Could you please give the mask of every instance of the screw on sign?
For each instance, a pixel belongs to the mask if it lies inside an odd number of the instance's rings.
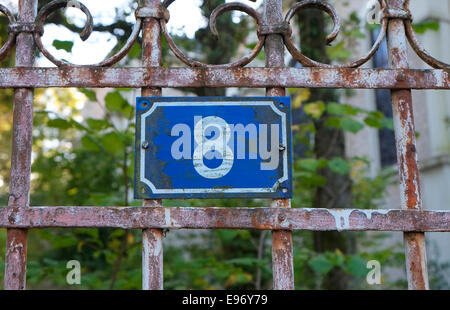
[[[288,198],[292,196],[291,163],[290,110],[289,98],[137,98],[136,179],[136,198],[212,198],[235,197]]]

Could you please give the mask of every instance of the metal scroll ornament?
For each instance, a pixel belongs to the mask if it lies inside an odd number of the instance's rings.
[[[214,9],[210,17],[209,26],[212,33],[215,37],[220,38],[216,25],[216,20],[223,14],[230,11],[239,11],[245,13],[256,21],[258,42],[249,54],[231,63],[223,64],[207,64],[190,58],[176,45],[167,28],[169,17],[168,7],[177,0],[164,0],[158,8],[140,7],[136,10],[136,20],[131,34],[124,46],[115,54],[99,63],[90,65],[96,67],[109,67],[117,63],[126,56],[137,40],[141,31],[143,20],[147,18],[154,18],[158,20],[163,34],[170,49],[180,61],[191,67],[216,68],[230,68],[243,67],[250,63],[262,50],[267,35],[278,34],[282,36],[286,47],[292,57],[305,67],[332,68],[357,68],[368,62],[379,48],[387,32],[389,19],[399,19],[403,20],[408,41],[415,52],[422,60],[433,68],[449,70],[450,65],[434,58],[420,45],[412,26],[412,18],[409,8],[409,0],[405,0],[402,8],[392,8],[386,0],[378,0],[381,10],[381,29],[377,39],[370,50],[362,57],[349,63],[343,64],[327,64],[318,62],[304,55],[295,45],[292,39],[292,29],[290,22],[295,15],[302,10],[312,8],[321,10],[330,16],[334,25],[332,32],[326,38],[326,44],[333,42],[339,34],[341,27],[341,21],[334,7],[326,1],[316,0],[305,0],[297,2],[287,13],[281,25],[264,25],[262,16],[256,10],[245,4],[237,2],[223,4]],[[4,59],[9,53],[15,44],[17,34],[24,32],[33,33],[36,44],[40,52],[48,59],[58,67],[69,66],[75,67],[86,66],[73,64],[55,57],[46,49],[41,40],[44,33],[44,25],[48,16],[55,11],[69,7],[74,7],[82,11],[87,19],[80,36],[83,41],[88,39],[93,30],[93,18],[87,7],[77,0],[55,0],[44,6],[39,12],[34,23],[30,24],[24,23],[17,23],[13,14],[4,6],[0,4],[0,11],[9,19],[9,37],[0,49],[0,60]]]

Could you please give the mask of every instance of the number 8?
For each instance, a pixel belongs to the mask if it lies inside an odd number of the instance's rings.
[[[202,176],[209,179],[216,179],[224,177],[232,168],[234,161],[234,155],[232,149],[228,146],[231,136],[231,130],[229,124],[221,118],[216,116],[210,116],[212,117],[201,118],[196,124],[194,130],[194,138],[197,146],[194,150],[193,157],[193,162],[195,170]],[[216,168],[210,168],[205,165],[203,160],[206,154],[211,151],[218,152],[221,156],[222,161],[221,165]],[[206,138],[206,132],[210,127],[214,127],[218,129],[219,135],[215,135],[213,140]]]

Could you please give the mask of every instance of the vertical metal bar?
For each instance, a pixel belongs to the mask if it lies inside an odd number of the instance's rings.
[[[160,229],[143,229],[143,243],[142,258],[143,270],[142,274],[143,286],[142,285],[143,290],[163,290],[163,231]],[[162,205],[161,200],[144,200],[144,206],[149,207],[161,207]]]
[[[413,113],[411,90],[409,89],[391,90],[394,120],[400,181],[401,200],[403,209],[418,210],[422,210],[422,205],[421,192],[417,159],[414,118]],[[425,237],[424,233],[419,232],[415,233],[404,233],[404,237],[406,260],[406,267],[409,289],[415,290],[422,289],[429,289],[426,252]],[[402,19],[393,19],[389,21],[388,32],[388,42],[390,65],[393,69],[409,69],[407,57],[407,44],[404,24]],[[389,0],[388,2],[391,8],[403,8],[404,0]],[[401,73],[398,77],[399,81],[402,79]]]
[[[293,252],[292,241],[292,231],[272,231],[272,253],[273,275],[273,288],[276,290],[294,290]],[[284,43],[281,35],[273,34],[267,36],[265,41],[266,67],[284,67]],[[264,22],[266,25],[279,24],[283,21],[282,0],[265,0],[264,5]],[[272,200],[271,207],[284,208],[290,208],[290,199]],[[268,88],[266,92],[268,96],[285,96],[285,88]]]
[[[143,290],[163,290],[163,231],[159,229],[145,229],[143,232],[143,243],[142,258],[143,268],[142,272]],[[142,59],[144,67],[148,68],[153,67],[162,67],[161,34],[160,26],[158,20],[154,18],[146,18],[143,22],[142,45]],[[162,88],[148,87],[142,89],[142,96],[151,97],[158,97],[162,95]],[[162,207],[162,200],[145,200],[142,206],[149,207]],[[143,0],[141,5],[154,8],[160,5],[160,0]]]
[[[33,105],[34,93],[33,89],[15,89],[14,96],[13,121],[13,137],[12,146],[11,169],[10,193],[8,205],[11,207],[24,208],[29,206],[32,142],[33,110]],[[22,290],[26,288],[27,241],[28,230],[24,229],[8,229],[7,234],[6,257],[4,286],[6,290]],[[16,55],[16,67],[30,67],[34,65],[35,55],[35,49],[34,40],[32,34],[26,33],[21,33],[17,36]],[[19,0],[19,10],[18,23],[30,23],[34,22],[37,12],[37,0]]]
[[[273,286],[274,290],[295,290],[294,281],[293,254],[292,235],[292,231],[272,231],[272,254],[273,276]],[[271,206],[277,208],[291,208],[291,201],[288,199],[281,199],[279,200],[273,200]]]

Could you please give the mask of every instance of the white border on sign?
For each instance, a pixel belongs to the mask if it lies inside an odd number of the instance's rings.
[[[287,180],[288,180],[288,158],[287,151],[283,152],[283,176],[275,182],[272,188],[240,188],[206,189],[202,188],[196,189],[157,189],[151,181],[145,177],[145,150],[141,147],[140,160],[140,181],[149,186],[153,194],[180,194],[187,193],[191,194],[226,193],[269,193],[276,192],[278,183],[280,184]],[[141,115],[141,141],[146,141],[145,121],[146,117],[152,114],[158,107],[175,106],[213,106],[217,105],[226,106],[241,106],[245,105],[264,106],[270,106],[275,113],[281,116],[282,124],[282,144],[287,147],[287,126],[286,113],[279,110],[272,101],[263,102],[255,101],[229,102],[155,102],[150,110]]]

